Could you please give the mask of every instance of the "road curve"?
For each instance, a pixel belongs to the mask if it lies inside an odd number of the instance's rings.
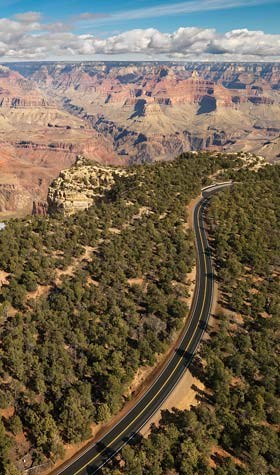
[[[166,366],[150,388],[128,413],[98,442],[87,447],[85,451],[69,461],[67,465],[54,472],[58,475],[92,475],[98,472],[145,424],[160,407],[172,391],[188,367],[206,329],[211,310],[214,279],[211,257],[204,225],[204,210],[212,194],[231,184],[223,184],[203,190],[203,196],[194,209],[193,220],[197,252],[197,283],[191,312],[185,330],[178,346],[170,358]]]

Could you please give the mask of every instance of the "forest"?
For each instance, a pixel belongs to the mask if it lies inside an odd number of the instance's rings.
[[[211,200],[207,214],[209,236],[215,260],[216,272],[220,292],[219,296],[221,308],[217,315],[218,328],[210,330],[210,339],[202,345],[193,365],[192,369],[206,385],[203,394],[198,394],[201,402],[189,411],[176,410],[163,412],[159,426],[153,426],[147,439],[138,437],[122,450],[122,454],[103,469],[103,474],[156,475],[272,475],[280,472],[279,428],[280,418],[279,381],[280,287],[279,283],[280,261],[280,167],[267,165],[258,171],[243,168],[237,171],[229,170],[226,174],[237,183],[230,189],[219,193]]]
[[[228,173],[241,163],[238,157],[201,153],[196,155],[186,154],[171,162],[135,166],[127,177],[115,177],[115,187],[88,210],[72,216],[29,217],[19,220],[10,220],[0,234],[0,268],[2,285],[0,289],[0,409],[2,416],[0,423],[0,472],[4,475],[15,475],[30,467],[56,461],[63,457],[65,444],[78,442],[90,438],[92,425],[108,421],[111,416],[119,411],[130,396],[126,395],[137,369],[154,365],[159,355],[165,352],[181,327],[188,310],[184,300],[189,292],[185,280],[195,261],[193,235],[186,225],[186,206],[192,197],[199,195],[201,187],[209,182],[208,177],[220,170]]]

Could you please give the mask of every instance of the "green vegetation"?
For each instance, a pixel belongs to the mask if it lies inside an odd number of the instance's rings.
[[[271,475],[279,473],[280,464],[279,435],[280,410],[279,397],[279,329],[280,292],[279,277],[280,233],[280,166],[266,166],[257,173],[247,170],[242,170],[231,175],[240,183],[230,190],[217,194],[212,200],[208,214],[209,226],[214,240],[213,244],[217,257],[216,261],[225,312],[219,315],[219,328],[203,346],[195,366],[206,386],[206,391],[201,394],[202,402],[190,411],[163,412],[159,427],[153,427],[148,439],[139,438],[123,449],[121,460],[116,459],[103,469],[103,474],[156,475],[168,474],[201,475]]]
[[[6,283],[0,290],[0,350],[1,354],[0,375],[0,408],[15,409],[12,417],[2,417],[6,432],[0,428],[2,474],[12,470],[6,456],[9,445],[16,435],[24,431],[25,446],[36,464],[60,457],[63,452],[63,443],[76,442],[90,437],[90,423],[105,421],[125,403],[124,395],[139,367],[155,364],[156,355],[165,351],[175,333],[180,327],[187,310],[184,300],[187,290],[184,279],[194,262],[193,238],[184,225],[186,205],[191,198],[197,195],[209,176],[218,170],[236,165],[236,160],[205,154],[196,156],[190,154],[181,157],[173,162],[134,167],[134,174],[125,178],[116,177],[114,189],[87,211],[66,219],[61,216],[11,221],[0,234],[0,270],[5,272]]]

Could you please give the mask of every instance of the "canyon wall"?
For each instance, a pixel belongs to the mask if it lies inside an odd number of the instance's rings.
[[[33,204],[45,203],[49,184],[61,171],[73,164],[77,155],[82,154],[94,162],[119,166],[157,160],[168,160],[185,151],[194,151],[200,149],[234,151],[243,150],[265,156],[269,160],[280,159],[280,65],[271,63],[256,64],[218,63],[136,63],[84,63],[22,63],[0,66],[0,214],[19,212],[23,214],[32,212]]]

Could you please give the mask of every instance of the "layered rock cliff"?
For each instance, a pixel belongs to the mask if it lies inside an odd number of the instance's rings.
[[[86,209],[91,206],[96,198],[103,196],[105,192],[111,188],[115,182],[115,176],[126,176],[132,171],[122,168],[103,166],[97,164],[93,164],[82,156],[78,156],[75,163],[71,168],[64,170],[60,173],[58,178],[53,181],[49,188],[47,200],[48,202],[48,212],[51,214],[59,212],[68,215]]]
[[[112,140],[95,130],[82,119],[62,109],[58,99],[44,91],[40,90],[37,84],[31,79],[24,78],[21,74],[6,67],[0,67],[0,214],[15,212],[19,214],[32,213],[32,203],[45,201],[49,184],[59,173],[62,169],[70,166],[74,163],[76,155],[80,153],[86,154],[89,159],[103,163],[114,163],[119,164],[125,162],[124,158],[119,159],[113,148]]]
[[[0,67],[0,185],[1,211],[18,210],[22,213],[32,211],[32,203],[45,202],[49,184],[61,171],[74,163],[76,155],[81,154],[94,161],[107,165],[123,165],[158,160],[168,160],[185,151],[204,149],[226,151],[237,151],[244,150],[263,155],[269,160],[278,160],[280,155],[280,65],[271,63],[262,64],[194,63],[181,64],[131,63],[36,63],[32,62]],[[15,185],[12,194],[4,191],[6,185]]]
[[[280,66],[276,64],[245,64],[213,63],[209,64],[189,63],[185,65],[172,64],[160,65],[151,63],[119,65],[114,64],[90,63],[77,64],[73,63],[66,66],[56,64],[40,67],[32,74],[41,88],[64,98],[64,106],[66,110],[88,122],[95,129],[111,140],[118,156],[127,157],[130,162],[138,162],[172,158],[174,152],[196,150],[200,148],[230,150],[234,147],[241,150],[246,142],[246,148],[252,152],[261,150],[268,159],[275,159],[280,151],[275,155],[275,147],[265,147],[267,140],[277,140],[279,136],[278,131],[271,135],[270,129],[279,129],[280,103]],[[262,131],[255,135],[255,125],[262,122]]]

